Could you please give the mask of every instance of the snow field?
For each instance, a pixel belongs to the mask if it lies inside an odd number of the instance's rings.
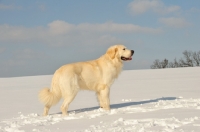
[[[154,70],[124,71],[111,88],[111,111],[105,111],[99,107],[94,93],[86,91],[84,92],[80,92],[70,106],[69,116],[63,117],[60,111],[60,103],[52,108],[49,115],[45,117],[41,116],[43,107],[37,99],[37,92],[43,87],[49,86],[52,76],[38,76],[30,77],[8,78],[0,78],[0,99],[1,103],[0,114],[0,132],[56,132],[127,132],[193,132],[191,131],[198,132],[200,129],[200,68],[184,68],[172,69]]]

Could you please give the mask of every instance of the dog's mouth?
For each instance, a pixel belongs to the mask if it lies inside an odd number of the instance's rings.
[[[125,61],[129,61],[132,60],[132,56],[128,57],[130,58],[124,57],[122,55],[121,60]]]

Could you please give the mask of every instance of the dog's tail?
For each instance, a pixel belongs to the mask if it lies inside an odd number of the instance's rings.
[[[61,98],[61,96],[60,91],[56,91],[48,89],[49,88],[46,88],[42,89],[39,93],[39,100],[46,106],[51,107],[53,105],[57,104]]]

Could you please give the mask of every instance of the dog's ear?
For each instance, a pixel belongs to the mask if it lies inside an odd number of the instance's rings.
[[[118,50],[119,49],[115,47],[111,47],[107,50],[106,54],[112,59],[114,59]]]

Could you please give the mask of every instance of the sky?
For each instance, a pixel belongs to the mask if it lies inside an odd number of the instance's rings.
[[[58,1],[52,0],[36,0],[32,1],[22,0],[0,0],[0,77],[13,77],[24,76],[47,75],[53,74],[59,67],[65,64],[76,62],[96,59],[103,55],[110,46],[117,44],[122,44],[135,51],[133,60],[124,64],[124,69],[128,70],[149,69],[155,59],[162,60],[166,58],[171,62],[176,58],[178,59],[182,57],[182,52],[186,50],[193,51],[200,51],[200,0],[185,1],[181,0],[123,0],[103,0],[99,1],[85,0],[62,0]]]

